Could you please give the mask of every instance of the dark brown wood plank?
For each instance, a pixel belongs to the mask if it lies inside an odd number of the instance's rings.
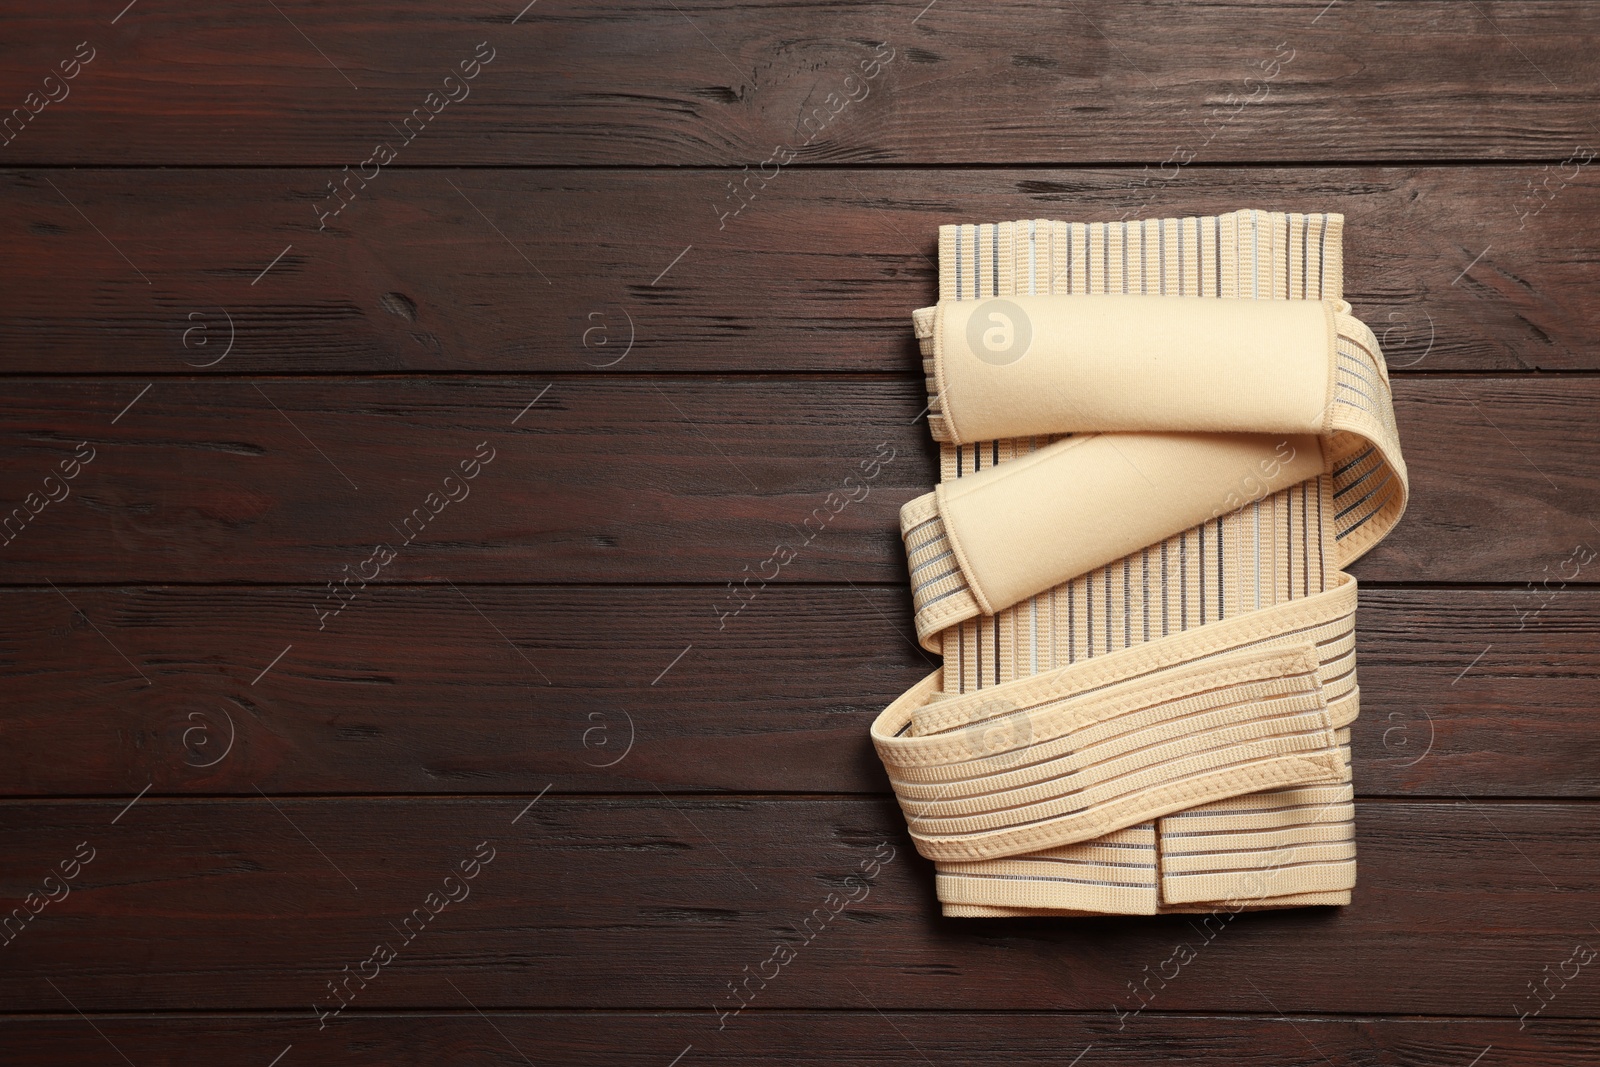
[[[871,378],[565,378],[342,379],[14,379],[0,403],[0,516],[24,507],[3,545],[9,582],[328,582],[345,578],[505,582],[732,581],[763,572],[778,543],[797,544],[801,556],[778,572],[778,581],[904,581],[897,508],[933,486],[932,444],[917,417],[926,402],[919,382]],[[1430,376],[1396,382],[1397,415],[1414,491],[1409,512],[1395,533],[1355,568],[1360,578],[1389,581],[1519,581],[1554,576],[1579,544],[1598,539],[1591,518],[1600,380],[1592,378],[1457,378]],[[842,506],[828,495],[878,462],[866,499]],[[87,441],[94,458],[71,482],[47,482]],[[479,453],[493,460],[468,483],[443,481]],[[385,567],[375,563],[376,545],[397,554]]]
[[[528,1061],[594,1067],[632,1063],[698,1065],[857,1067],[887,1064],[923,1067],[930,1062],[1005,1067],[1021,1064],[1068,1064],[1087,1048],[1082,1063],[1136,1066],[1176,1061],[1206,1067],[1315,1067],[1331,1063],[1403,1063],[1417,1067],[1462,1067],[1487,1049],[1500,1067],[1580,1067],[1600,1056],[1600,1028],[1593,1022],[1541,1019],[1522,1031],[1514,1020],[1459,1018],[1224,1017],[1150,1014],[1120,1028],[1114,1019],[1068,1013],[748,1012],[722,1031],[709,1013],[474,1013],[464,1007],[460,1012],[417,1014],[348,1014],[320,1033],[306,1017],[178,1014],[155,1018],[99,1014],[91,1024],[76,1016],[10,1017],[0,1029],[0,1049],[16,1061],[101,1067],[120,1050],[135,1064],[205,1067],[221,1062],[268,1064],[288,1047],[282,1066],[323,1060],[358,1067],[425,1062],[525,1067]]]
[[[372,587],[320,631],[314,618],[326,591],[295,588],[83,588],[0,592],[0,690],[6,694],[0,785],[8,795],[176,793],[484,793],[697,791],[886,793],[887,784],[866,737],[873,716],[934,666],[908,643],[910,600],[899,587],[771,587],[719,629],[717,587],[519,588],[441,585]],[[1356,784],[1361,795],[1453,795],[1462,788],[1497,797],[1600,797],[1600,649],[1600,591],[1574,588],[1541,602],[1525,591],[1380,589],[1363,591],[1358,632],[1363,711],[1355,726]],[[73,758],[59,758],[68,737]]]
[[[1357,812],[1361,875],[1352,906],[1244,915],[1210,924],[1186,917],[1095,920],[945,920],[937,917],[930,866],[909,852],[901,814],[892,800],[796,800],[691,798],[573,799],[550,795],[493,799],[177,800],[34,802],[0,804],[7,849],[7,898],[16,901],[81,851],[66,897],[48,905],[7,944],[0,994],[13,1011],[62,1010],[53,980],[82,1011],[190,1009],[330,1010],[339,1006],[326,984],[365,969],[367,986],[349,985],[352,1009],[454,1007],[449,982],[476,1008],[633,1006],[710,1012],[737,1005],[726,988],[772,955],[775,942],[820,907],[837,913],[777,972],[751,1007],[860,1010],[865,989],[877,1008],[1134,1011],[1135,991],[1186,943],[1195,957],[1147,987],[1148,1011],[1263,1011],[1263,993],[1280,1012],[1512,1015],[1547,968],[1569,976],[1564,988],[1552,983],[1541,1018],[1592,1017],[1600,1005],[1600,984],[1561,966],[1579,944],[1592,946],[1600,877],[1593,851],[1600,806],[1589,803],[1360,801]],[[826,901],[887,840],[873,888],[849,907]],[[396,956],[377,971],[361,966],[381,944]],[[448,889],[459,902],[429,904],[429,894]],[[446,885],[464,861],[475,879]],[[414,908],[438,912],[402,927]]]
[[[326,196],[324,171],[9,171],[0,182],[0,232],[12,254],[0,271],[10,297],[0,328],[6,371],[215,374],[350,371],[680,372],[685,371],[903,371],[917,367],[908,314],[936,298],[933,252],[939,223],[1038,217],[1093,221],[1258,209],[1343,212],[1347,217],[1346,274],[1354,310],[1374,326],[1396,371],[1600,368],[1600,274],[1591,251],[1600,243],[1600,192],[1589,168],[1478,167],[1188,168],[1151,185],[1134,170],[798,170],[775,177],[738,217],[720,223],[713,209],[727,198],[727,171],[400,171],[373,183],[320,233],[314,205]]]
[[[17,161],[59,163],[309,163],[354,169],[382,141],[394,148],[398,164],[612,163],[751,164],[769,158],[775,144],[792,146],[805,159],[916,163],[987,162],[1346,160],[1441,158],[1559,158],[1596,136],[1590,117],[1597,78],[1587,45],[1600,30],[1600,16],[1587,6],[1550,2],[1476,7],[1438,2],[1367,5],[1131,3],[1077,9],[1015,1],[977,5],[710,2],[542,4],[469,0],[442,11],[359,1],[329,6],[300,2],[214,9],[198,20],[148,4],[121,15],[80,0],[37,11],[18,8],[0,58],[0,101],[37,111],[4,150]],[[43,81],[87,39],[95,56],[65,87]],[[443,81],[482,42],[494,59],[464,86]],[[436,113],[408,144],[400,123],[422,107]],[[59,103],[28,102],[40,90],[64,97]]]
[[[447,7],[296,0],[189,10],[72,1],[9,13],[0,44],[0,377],[0,1061],[68,1063],[877,1063],[1578,1064],[1600,1059],[1596,836],[1600,828],[1595,482],[1600,205],[1594,190],[1597,7],[1536,2],[993,4],[465,0]],[[1034,216],[1126,220],[1251,207],[1345,212],[1350,298],[1388,350],[1415,495],[1406,523],[1358,568],[1364,712],[1355,729],[1362,879],[1353,907],[1196,919],[944,921],[864,734],[873,713],[933,665],[912,643],[895,512],[934,477],[907,312],[932,300],[939,223]],[[748,608],[729,617],[728,584],[799,540],[806,546]],[[897,849],[864,898],[804,936],[874,847]],[[800,950],[737,1016],[731,984],[765,967],[780,939]],[[869,498],[828,517],[829,491],[891,451]],[[444,104],[451,70],[470,77],[470,98]]]

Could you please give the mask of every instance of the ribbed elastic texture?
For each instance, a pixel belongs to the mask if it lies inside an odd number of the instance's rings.
[[[872,730],[919,849],[936,859],[938,896],[950,916],[1190,913],[1348,903],[1355,874],[1348,726],[1358,710],[1353,631],[1355,582],[1341,570],[1379,541],[1404,510],[1406,483],[1384,362],[1373,334],[1342,301],[1342,216],[1242,211],[1223,216],[1091,224],[1037,220],[940,228],[940,301],[1026,294],[1131,294],[1327,301],[1329,359],[1322,476],[1269,493],[1242,471],[1238,494],[1214,518],[987,615],[965,577],[933,494],[911,501],[902,511],[919,641],[945,656],[945,665],[885,710]],[[941,445],[941,480],[970,477],[1036,452],[1063,434]],[[936,308],[914,312],[914,332],[923,341],[933,437],[949,442],[935,338]],[[1237,675],[1245,662],[1273,677]]]

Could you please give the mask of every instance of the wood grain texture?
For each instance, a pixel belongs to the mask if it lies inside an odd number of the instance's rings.
[[[1148,1011],[1263,1011],[1263,992],[1279,1012],[1474,1014],[1514,1019],[1514,1005],[1537,1006],[1526,987],[1593,940],[1594,836],[1600,829],[1600,806],[1585,802],[1363,801],[1356,806],[1360,878],[1351,907],[1243,914],[1207,927],[1191,917],[977,921],[938,918],[930,866],[912,853],[892,799],[568,798],[485,799],[157,799],[100,801],[0,803],[0,828],[9,844],[6,898],[18,900],[86,842],[95,851],[64,899],[48,905],[6,945],[0,992],[11,1011],[60,1010],[54,980],[82,1011],[197,1009],[327,1011],[339,1006],[326,984],[364,969],[371,981],[347,987],[351,1009],[454,1007],[449,982],[477,1008],[736,1008],[727,986],[759,971],[770,980],[745,992],[753,1008],[859,1009],[866,989],[879,1009],[968,1009],[978,989],[986,1010],[1134,1011],[1134,991],[1185,943],[1196,958],[1147,987]],[[1540,1018],[1591,1017],[1600,1006],[1600,984],[1579,977],[1551,990]],[[886,840],[872,890],[841,910],[829,897]],[[441,908],[428,901],[485,841],[491,859]],[[800,942],[796,958],[773,974],[760,966],[783,936]],[[396,956],[375,975],[361,965],[382,943]],[[797,928],[820,907],[809,943]],[[437,912],[404,926],[415,908]]]
[[[476,0],[440,5],[295,0],[189,8],[70,0],[8,12],[0,39],[0,489],[0,1062],[64,1064],[834,1064],[1573,1065],[1600,1060],[1596,837],[1600,832],[1600,596],[1595,569],[1600,391],[1597,6],[1547,1],[1068,3]],[[938,225],[1030,217],[1130,221],[1242,209],[1343,212],[1348,296],[1388,354],[1414,499],[1396,533],[1357,566],[1363,714],[1354,727],[1360,878],[1351,907],[1206,917],[944,920],[865,733],[870,717],[934,665],[913,643],[897,509],[935,478],[908,312],[934,300]],[[782,544],[803,546],[742,611],[728,594]],[[897,850],[860,898],[807,934],[883,843]],[[866,497],[833,514],[828,493],[888,453]],[[798,953],[770,975],[777,942]]]
[[[934,247],[940,223],[1037,217],[1096,222],[1257,209],[1345,213],[1347,290],[1356,312],[1374,327],[1396,372],[1600,369],[1600,274],[1591,251],[1600,241],[1600,196],[1592,167],[1183,168],[1175,171],[1008,169],[967,170],[791,169],[748,184],[749,207],[727,221],[729,171],[384,171],[319,231],[330,175],[323,170],[7,171],[0,178],[0,233],[14,253],[0,269],[10,299],[0,329],[8,371],[185,374],[376,372],[901,372],[918,366],[908,316],[936,299]]]
[[[696,791],[888,793],[887,781],[866,737],[871,718],[933,667],[908,640],[910,605],[903,588],[778,585],[720,627],[713,611],[725,591],[714,587],[373,586],[320,631],[313,615],[325,593],[301,588],[83,588],[4,591],[0,610],[9,623],[0,651],[0,685],[8,706],[0,731],[0,784],[12,796],[171,794],[487,793]],[[1551,593],[1547,603],[1522,590],[1363,589],[1357,634],[1363,709],[1354,729],[1357,791],[1368,796],[1600,797],[1600,651],[1600,593],[1582,587]]]
[[[684,581],[723,583],[758,573],[779,542],[797,543],[802,555],[777,580],[905,581],[897,509],[934,483],[932,444],[917,417],[926,400],[920,384],[901,379],[575,377],[543,378],[263,379],[18,379],[0,402],[0,515],[13,515],[86,440],[94,452],[59,503],[28,504],[3,547],[9,582],[328,582],[359,573],[381,543],[398,552],[376,579],[551,582]],[[1353,570],[1361,579],[1385,581],[1528,581],[1555,574],[1577,545],[1598,540],[1592,518],[1600,379],[1586,378],[1457,378],[1428,376],[1396,382],[1396,414],[1414,489],[1405,523]],[[866,498],[831,515],[827,495],[877,454],[886,458]],[[493,460],[442,506],[444,479],[480,452]],[[821,507],[820,534],[805,523]]]
[[[691,1047],[681,1064],[842,1067],[955,1063],[992,1067],[1067,1063],[1088,1048],[1083,1061],[1132,1067],[1174,1060],[1206,1067],[1314,1067],[1318,1065],[1403,1063],[1415,1067],[1461,1067],[1489,1047],[1497,1064],[1519,1067],[1581,1067],[1600,1055],[1600,1030],[1591,1022],[1547,1020],[1520,1031],[1515,1021],[1477,1018],[1408,1019],[1309,1017],[1217,1017],[1151,1013],[1120,1027],[1115,1019],[1069,1013],[988,1013],[874,1012],[864,1007],[854,1013],[749,1011],[721,1032],[709,1012],[474,1013],[467,1008],[404,1014],[350,1013],[319,1033],[304,1015],[167,1015],[158,1018],[98,1015],[91,1025],[80,1017],[12,1017],[0,1032],[0,1050],[22,1061],[100,1067],[120,1049],[136,1064],[159,1063],[172,1067],[206,1067],[219,1062],[267,1063],[292,1045],[283,1063],[324,1060],[359,1067],[430,1062],[468,1063],[488,1067],[526,1067],[527,1062],[602,1067],[620,1062],[666,1065]]]
[[[680,5],[656,2],[538,4],[468,0],[445,11],[360,2],[222,7],[198,19],[147,4],[115,20],[103,5],[77,1],[19,15],[0,58],[0,99],[18,107],[83,39],[99,50],[60,103],[45,106],[2,151],[24,162],[184,165],[230,163],[357,165],[380,139],[396,141],[402,164],[757,164],[778,144],[804,146],[802,159],[884,163],[1359,160],[1564,157],[1577,142],[1596,140],[1590,108],[1597,81],[1587,44],[1600,29],[1600,16],[1586,5],[1413,3],[1111,4],[1060,7],[1016,1],[978,5],[898,3],[795,5],[718,0]],[[413,143],[401,145],[397,127],[483,41],[495,52],[461,101],[442,106]],[[847,82],[882,43],[892,57],[869,82]]]

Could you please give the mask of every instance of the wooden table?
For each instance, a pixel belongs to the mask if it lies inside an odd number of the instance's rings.
[[[0,49],[3,270],[0,533],[0,1059],[9,1064],[1087,1064],[1580,1064],[1600,1058],[1600,776],[1597,479],[1600,468],[1600,199],[1596,180],[1599,7],[1564,3],[1247,4],[566,2],[160,4],[67,0],[10,7]],[[1387,350],[1415,496],[1400,529],[1358,566],[1364,712],[1355,729],[1360,881],[1352,906],[1239,916],[1217,933],[1183,918],[1032,921],[943,920],[865,734],[869,718],[931,665],[913,645],[896,510],[935,480],[908,311],[933,301],[938,224],[1033,217],[1090,220],[1212,213],[1240,207],[1345,213],[1348,292]],[[880,478],[754,593],[731,597],[863,458],[893,452]],[[835,912],[824,902],[872,855],[889,856],[867,897]]]

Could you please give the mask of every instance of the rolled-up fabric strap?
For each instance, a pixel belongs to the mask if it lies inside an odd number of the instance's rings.
[[[918,631],[923,637],[979,613],[987,615],[1234,508],[1227,499],[1238,495],[1242,471],[1265,493],[1301,483],[1324,470],[1320,441],[1315,436],[1274,437],[1262,434],[1104,433],[1065,438],[1002,467],[938,486],[936,492],[907,504],[901,518],[913,568],[913,588],[919,599]],[[960,587],[971,597],[924,615],[921,608]]]
[[[1347,903],[1355,879],[1348,733],[1359,703],[1354,664],[1355,581],[1340,571],[1391,529],[1405,506],[1407,480],[1378,342],[1342,300],[1339,217],[1242,211],[1226,216],[1096,224],[1033,221],[941,228],[940,304],[912,315],[928,381],[930,430],[941,445],[942,482],[901,511],[919,640],[946,664],[882,712],[871,731],[920,852],[935,860],[945,913],[960,916],[1134,914]]]
[[[1264,496],[1317,474],[1332,452],[1366,451],[1383,469],[1373,483],[1388,487],[1387,512],[1358,544],[1369,545],[1397,521],[1406,501],[1406,476],[1390,408],[1386,372],[1370,329],[1327,302],[1054,295],[981,302],[1006,305],[1001,314],[1072,336],[1034,335],[1013,362],[996,368],[964,323],[979,322],[956,301],[916,313],[917,334],[933,370],[930,421],[936,438],[960,443],[952,409],[981,411],[966,420],[1007,435],[1081,434],[1052,443],[1013,463],[962,478],[906,505],[901,514],[922,638],[979,614],[987,615],[1235,507],[1242,482]],[[1163,355],[1154,371],[1140,344],[1170,344],[1190,333],[1199,354]],[[1269,328],[1283,328],[1290,374],[1270,373]],[[1227,373],[1207,374],[1206,360],[1225,366]],[[1081,435],[1105,429],[1141,431]],[[1022,384],[1007,379],[1026,370]],[[948,557],[955,566],[931,565]]]
[[[982,301],[946,301],[913,314],[914,327],[933,366],[931,429],[937,439],[958,443],[1042,433],[1097,431],[1192,431],[1315,434],[1323,432],[1329,408],[1338,308],[1347,306],[1321,301],[1221,301],[1175,295],[1018,295]],[[1356,320],[1340,313],[1347,331]]]

